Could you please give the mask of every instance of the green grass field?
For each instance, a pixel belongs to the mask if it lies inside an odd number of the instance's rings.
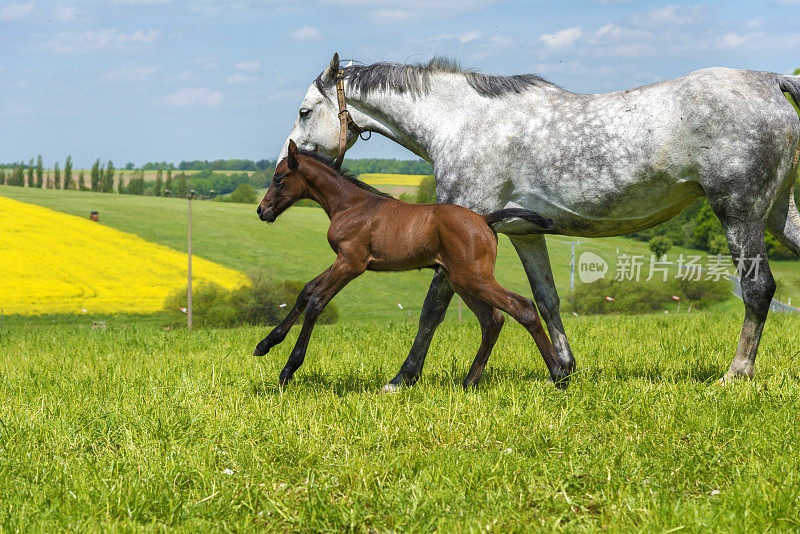
[[[480,388],[465,393],[459,386],[477,348],[479,333],[475,320],[441,326],[419,384],[393,395],[377,393],[401,364],[416,329],[412,323],[323,325],[316,330],[305,363],[290,386],[279,390],[276,377],[289,352],[296,332],[264,359],[249,356],[264,330],[256,328],[170,332],[142,326],[98,331],[72,327],[6,330],[0,336],[0,531],[265,531],[446,532],[573,531],[732,532],[800,530],[800,441],[797,345],[800,317],[772,316],[764,333],[756,380],[721,386],[715,383],[730,361],[740,324],[739,314],[696,313],[691,316],[570,318],[566,324],[580,368],[567,392],[555,390],[525,331],[507,322]]]
[[[394,395],[380,395],[379,388],[397,372],[416,333],[416,317],[430,279],[429,271],[390,274],[368,273],[336,297],[342,323],[315,329],[305,363],[290,386],[278,389],[277,380],[298,331],[263,359],[250,356],[266,328],[249,328],[164,331],[162,316],[6,317],[0,338],[0,531],[245,531],[467,532],[550,531],[788,531],[800,529],[800,444],[797,334],[800,317],[772,314],[767,323],[754,381],[719,386],[716,382],[730,363],[741,326],[742,302],[732,298],[712,311],[663,315],[578,317],[565,314],[565,326],[580,367],[567,392],[556,391],[526,331],[508,321],[478,390],[465,392],[459,387],[479,344],[479,327],[466,308],[461,323],[454,305],[434,340],[421,382]],[[194,202],[194,251],[200,256],[240,270],[261,267],[280,279],[310,279],[334,259],[325,237],[326,217],[318,208],[293,208],[272,225],[259,222],[252,206],[212,202]],[[0,194],[83,217],[98,209],[101,223],[185,251],[186,200],[0,187]],[[497,279],[514,290],[530,295],[525,276],[507,239],[501,236]],[[590,250],[613,262],[617,252],[650,256],[646,243],[613,238],[581,241],[578,252]],[[562,294],[569,290],[569,238],[548,237],[556,283]],[[771,262],[783,289],[800,301],[800,270],[797,262]],[[91,320],[106,319],[109,330],[91,330]],[[697,251],[673,249],[670,258]]]
[[[316,208],[291,208],[270,226],[256,217],[254,206],[206,201],[193,203],[193,252],[199,256],[245,272],[253,268],[263,269],[280,279],[309,280],[324,270],[335,259],[326,239],[327,219],[323,211]],[[84,217],[92,210],[100,211],[100,222],[181,251],[186,251],[186,228],[187,200],[179,199],[68,191],[56,191],[0,186],[0,195]],[[341,321],[402,321],[417,316],[433,273],[426,270],[401,273],[367,273],[353,282],[333,300],[339,308]],[[508,239],[501,235],[496,277],[504,285],[524,295],[531,294],[524,271]],[[624,238],[582,239],[576,253],[593,250],[611,263],[609,276],[613,276],[616,252],[651,256],[646,243]],[[570,237],[548,236],[550,257],[558,290],[564,296],[569,290]],[[800,304],[800,262],[772,261],[771,265],[776,277],[782,284],[782,296]],[[674,247],[668,255],[673,259],[680,254],[707,256],[698,251]],[[740,301],[732,299],[721,306],[742,312]],[[452,320],[457,314],[457,306],[451,306],[448,316]]]

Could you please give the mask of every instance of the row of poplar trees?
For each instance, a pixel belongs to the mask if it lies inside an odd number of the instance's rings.
[[[44,169],[42,157],[38,156],[35,163],[32,158],[27,166],[20,164],[11,169],[0,169],[0,183],[12,186],[55,189],[71,189],[88,190],[100,192],[112,192],[114,188],[114,179],[115,169],[111,160],[104,166],[97,160],[91,168],[89,180],[87,184],[84,171],[80,170],[77,177],[73,177],[72,161],[71,156],[67,157],[63,171],[63,180],[59,162],[55,163],[52,174]]]
[[[59,163],[55,163],[52,174],[44,169],[42,157],[38,156],[35,163],[32,158],[28,165],[19,164],[12,168],[0,168],[0,184],[23,187],[58,189],[73,189],[109,193],[114,191],[114,178],[116,170],[111,160],[103,166],[97,158],[89,173],[89,182],[86,181],[85,170],[78,171],[77,179],[73,174],[71,155],[67,157],[63,170],[63,179]],[[181,195],[188,193],[185,173],[180,173],[173,182],[172,169],[167,169],[165,181],[161,169],[157,173],[153,189],[154,196],[162,196],[169,190]],[[128,181],[124,180],[121,174],[117,182],[117,192],[125,194],[143,195],[146,188],[144,171],[137,171]]]

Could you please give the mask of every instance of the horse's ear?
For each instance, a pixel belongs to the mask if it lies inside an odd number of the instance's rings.
[[[298,150],[296,145],[294,141],[290,139],[288,148],[287,163],[291,171],[296,171],[299,165],[297,160]]]
[[[329,65],[325,70],[322,75],[322,79],[325,84],[332,84],[335,82],[339,72],[339,58],[338,53],[334,53],[334,55]]]

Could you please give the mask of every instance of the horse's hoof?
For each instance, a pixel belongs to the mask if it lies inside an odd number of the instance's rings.
[[[382,387],[381,392],[383,394],[390,394],[399,392],[402,388],[398,385],[390,383],[388,383]]]
[[[558,377],[551,377],[554,384],[557,389],[562,390],[566,390],[569,384],[569,375]]]
[[[267,354],[268,350],[262,350],[258,348],[257,346],[253,353],[253,356],[259,357],[263,356]]]
[[[719,379],[718,383],[722,385],[735,382],[735,381],[752,379],[754,376],[754,372],[745,372],[729,370],[723,377]]]

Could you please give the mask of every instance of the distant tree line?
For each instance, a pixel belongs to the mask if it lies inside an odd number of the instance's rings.
[[[668,238],[673,245],[703,250],[713,254],[728,254],[727,238],[718,219],[705,198],[696,201],[685,209],[678,215],[670,220],[651,228],[629,235],[637,240],[650,241],[657,237]],[[773,259],[798,259],[795,255],[768,232],[764,235],[768,256]]]
[[[263,159],[255,161],[244,159],[221,159],[219,160],[201,160],[181,161],[176,167],[173,163],[161,162],[148,162],[141,167],[142,170],[160,170],[201,171],[205,170],[218,171],[245,171],[250,172],[275,170],[276,160]],[[404,174],[416,174],[425,175],[433,173],[432,167],[428,162],[421,160],[404,160],[373,158],[366,158],[362,159],[345,159],[344,166],[356,174],[375,173]],[[129,163],[125,166],[125,170],[135,170],[134,163]]]

